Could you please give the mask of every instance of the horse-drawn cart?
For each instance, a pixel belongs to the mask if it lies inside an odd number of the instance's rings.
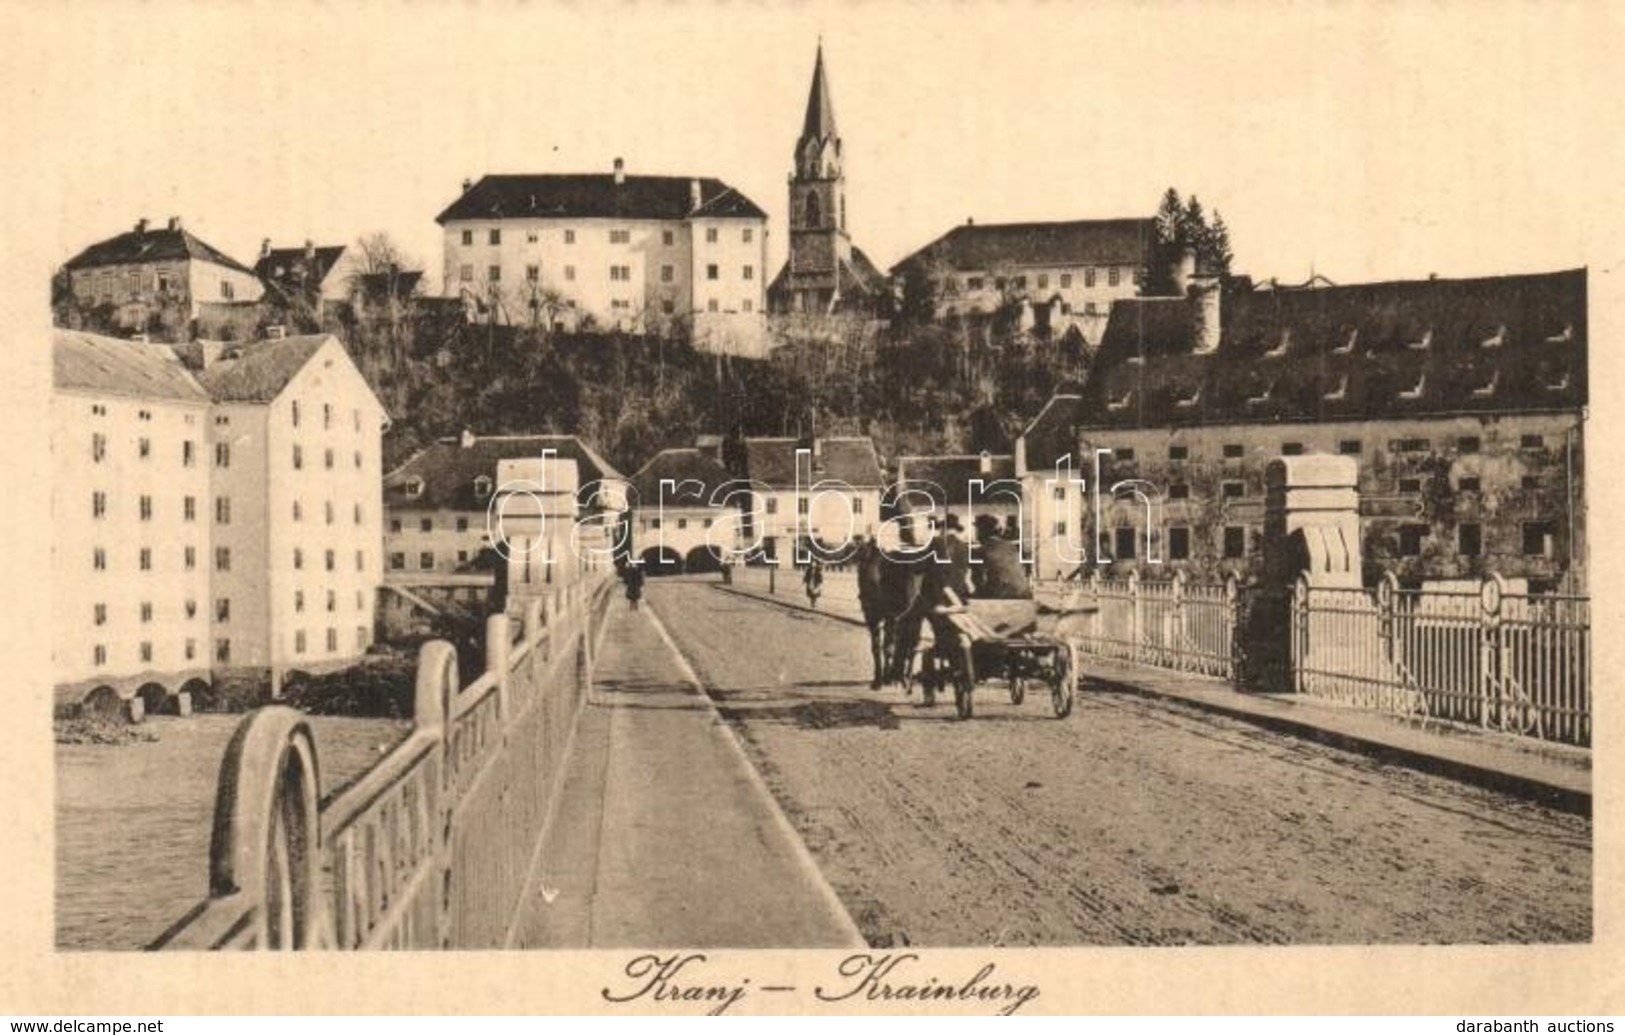
[[[1064,719],[1072,710],[1077,669],[1070,643],[1055,635],[1039,631],[1044,611],[1036,601],[973,599],[968,604],[937,611],[956,632],[957,642],[944,642],[940,636],[920,645],[918,677],[925,704],[934,704],[938,690],[952,689],[958,716],[966,720],[974,714],[973,695],[977,682],[1005,680],[1012,704],[1022,705],[1029,682],[1041,683],[1048,687],[1054,716]]]

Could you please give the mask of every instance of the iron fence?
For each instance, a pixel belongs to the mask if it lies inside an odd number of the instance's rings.
[[[1143,581],[1133,574],[1125,579],[1101,579],[1097,574],[1080,583],[1039,589],[1039,597],[1074,615],[1066,620],[1064,632],[1078,652],[1103,659],[1139,663],[1197,674],[1233,678],[1235,673],[1234,650],[1238,593],[1234,580],[1216,584],[1191,583],[1181,573],[1166,581]]]

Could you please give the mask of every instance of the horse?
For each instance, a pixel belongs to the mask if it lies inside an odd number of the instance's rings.
[[[872,690],[880,690],[887,682],[902,682],[906,687],[913,644],[898,643],[898,623],[914,606],[923,573],[917,564],[891,555],[871,539],[860,545],[853,558],[857,579],[859,601],[869,633],[873,666]]]

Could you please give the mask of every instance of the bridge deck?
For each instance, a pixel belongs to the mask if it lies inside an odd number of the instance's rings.
[[[531,893],[529,921],[518,941],[531,947],[836,947],[862,944],[857,929],[823,879],[716,710],[648,608],[634,614],[618,599],[613,605],[596,669],[597,687],[581,721],[552,841],[559,846]]]

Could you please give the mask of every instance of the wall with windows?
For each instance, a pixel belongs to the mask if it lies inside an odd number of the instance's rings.
[[[161,298],[189,303],[189,316],[195,318],[203,302],[256,302],[263,293],[263,285],[253,273],[200,260],[172,260],[158,263],[120,264],[70,271],[70,287],[76,300],[90,306],[110,304],[124,311],[126,326],[136,326],[145,306],[155,311]]]
[[[793,486],[753,493],[751,505],[753,512],[753,546],[776,555],[781,566],[789,566],[794,560],[794,546],[798,539],[808,534],[833,546],[850,537],[875,538],[880,522],[880,490],[856,488],[823,490],[817,493],[798,492]]]
[[[452,573],[476,558],[488,544],[487,510],[466,511],[437,508],[418,508],[396,505],[389,509],[383,535],[385,577],[396,574]]]
[[[995,311],[1006,297],[1024,298],[1039,302],[1058,297],[1074,314],[1106,317],[1114,299],[1133,297],[1138,293],[1139,266],[1125,263],[1099,266],[1081,265],[1020,266],[988,270],[957,270],[946,273],[934,282],[937,316]]]
[[[1475,578],[1491,572],[1548,583],[1569,577],[1583,584],[1586,565],[1582,423],[1578,415],[1557,413],[1321,423],[1295,423],[1083,432],[1080,454],[1099,446],[1116,451],[1102,466],[1104,483],[1141,478],[1162,490],[1162,514],[1151,544],[1157,558],[1198,575],[1260,570],[1266,464],[1279,455],[1338,452],[1358,459],[1362,548],[1368,577],[1388,569],[1404,580]],[[1105,532],[1105,549],[1120,570],[1147,562],[1144,508],[1138,502],[1106,502],[1102,529],[1090,529],[1096,543]]]
[[[76,687],[81,693],[101,683],[153,674],[171,691],[190,673],[208,672],[210,527],[207,404],[138,399],[62,391],[52,396],[51,411],[53,538],[52,635],[55,678],[59,687]]]

